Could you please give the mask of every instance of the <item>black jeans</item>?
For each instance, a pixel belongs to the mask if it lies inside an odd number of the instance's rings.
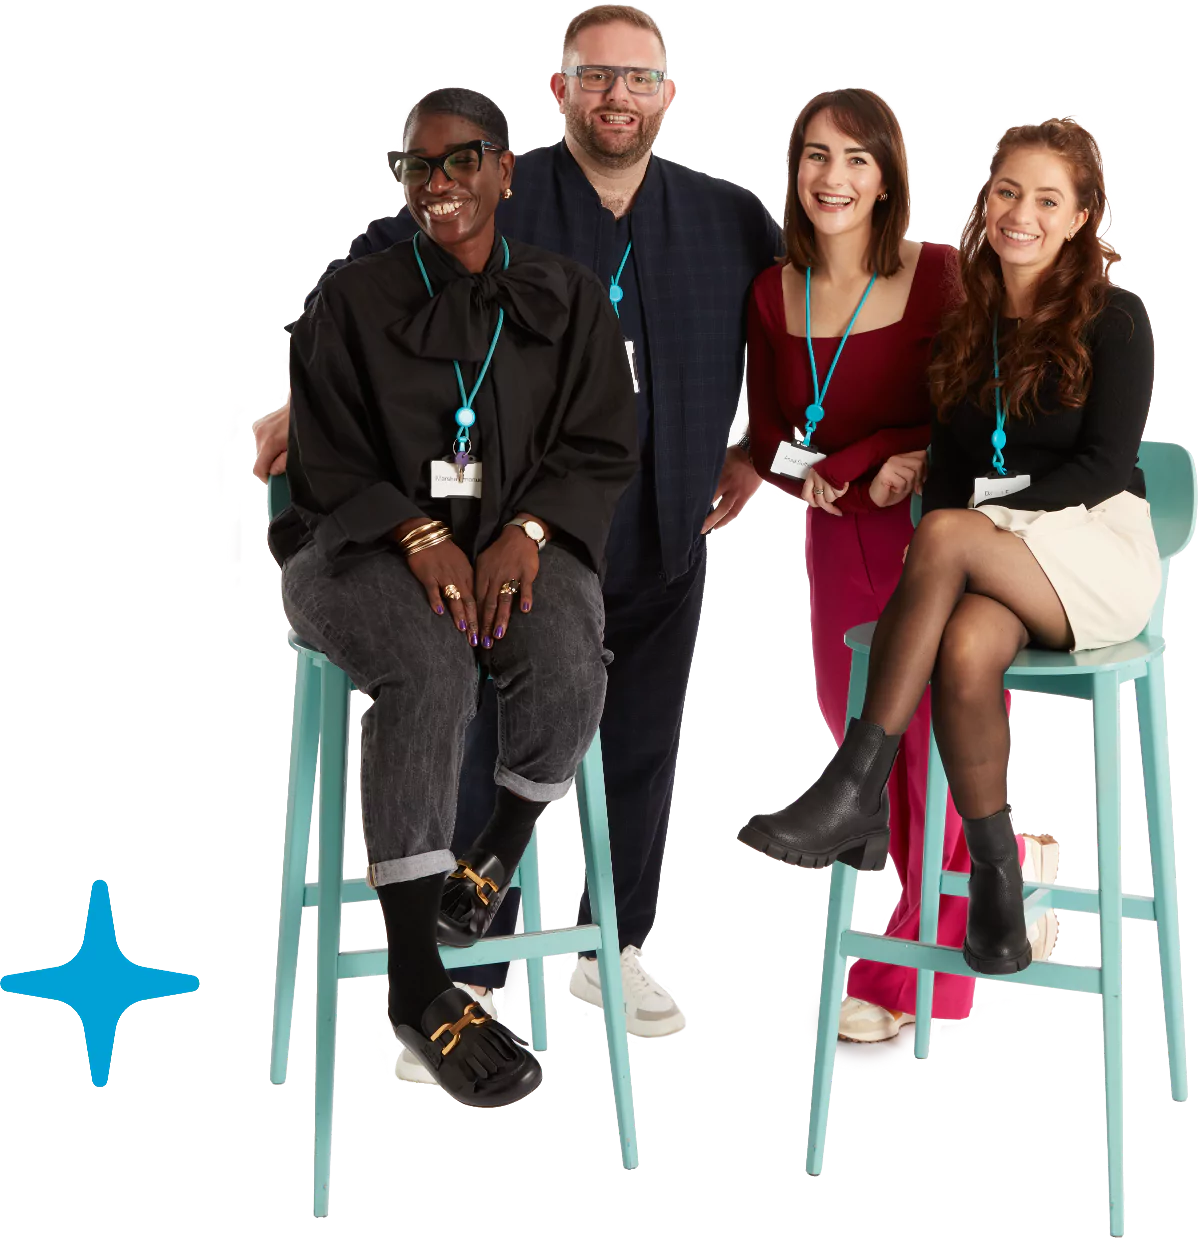
[[[616,908],[621,948],[642,945],[654,922],[684,703],[700,615],[706,566],[705,543],[701,543],[694,563],[685,575],[667,584],[659,576],[631,582],[621,581],[617,590],[604,589],[606,616],[604,645],[614,656],[608,670],[608,688],[600,726],[611,839]],[[460,856],[487,822],[494,796],[492,776],[496,758],[497,726],[495,695],[488,684],[477,715],[468,731],[453,846]],[[502,987],[507,973],[507,963],[453,969],[454,979],[489,987]],[[488,935],[515,933],[518,901],[515,890],[503,902]],[[592,921],[586,892],[580,904],[580,924]]]

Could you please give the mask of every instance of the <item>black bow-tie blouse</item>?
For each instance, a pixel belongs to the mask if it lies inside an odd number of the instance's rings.
[[[334,572],[349,560],[395,547],[389,535],[402,522],[419,516],[445,520],[472,560],[517,512],[528,512],[548,523],[561,543],[602,575],[604,547],[617,500],[637,468],[637,409],[618,321],[595,274],[568,259],[510,239],[507,271],[499,238],[483,273],[472,274],[422,234],[419,249],[434,293],[430,299],[410,240],[350,263],[328,278],[291,335],[291,411],[287,472],[294,506],[271,524],[270,547],[280,563],[311,540]],[[494,355],[473,403],[472,452],[483,464],[482,500],[431,498],[430,461],[452,455],[460,396],[452,360],[458,359],[468,395],[487,355],[501,306],[505,317]]]

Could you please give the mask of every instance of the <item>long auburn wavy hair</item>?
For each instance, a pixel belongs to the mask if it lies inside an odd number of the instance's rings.
[[[997,385],[1002,385],[1010,416],[1027,418],[1042,410],[1037,395],[1050,365],[1059,370],[1056,398],[1061,408],[1078,408],[1085,403],[1091,383],[1091,361],[1084,331],[1104,309],[1112,286],[1108,271],[1121,256],[1098,235],[1107,205],[1101,156],[1092,134],[1071,119],[1049,119],[1041,124],[1010,127],[999,141],[986,183],[981,188],[961,239],[959,263],[962,299],[946,316],[929,373],[931,393],[940,417],[970,398],[989,408]],[[1032,314],[1022,320],[1001,354],[1001,378],[994,377],[992,329],[1003,303],[1004,289],[999,259],[986,237],[986,206],[990,189],[1004,161],[1018,149],[1043,148],[1059,156],[1068,166],[1079,210],[1090,212],[1085,223],[1062,248],[1056,262],[1038,284]]]

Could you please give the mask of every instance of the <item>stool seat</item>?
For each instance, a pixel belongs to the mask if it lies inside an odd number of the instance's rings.
[[[1028,676],[1092,675],[1096,670],[1129,667],[1144,663],[1164,652],[1165,642],[1161,636],[1143,633],[1130,641],[1100,649],[1077,652],[1031,649],[1021,650],[1009,667],[1005,677]],[[876,623],[870,622],[852,627],[845,635],[845,643],[853,652],[866,654],[870,653]]]

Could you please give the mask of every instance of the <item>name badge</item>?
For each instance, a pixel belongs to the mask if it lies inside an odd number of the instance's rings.
[[[1011,475],[1007,476],[989,475],[984,477],[976,478],[972,506],[976,506],[988,500],[1002,498],[1027,488],[1031,483],[1031,475]]]
[[[812,451],[796,444],[784,441],[779,444],[771,469],[774,473],[800,480],[806,479],[813,466],[827,458],[826,454]]]
[[[635,352],[635,345],[633,340],[625,338],[624,343],[632,381],[633,392],[636,394],[640,392],[639,382]]]
[[[463,470],[460,481],[458,467],[452,461],[438,460],[430,461],[431,481],[431,497],[436,498],[463,498],[480,499],[482,494],[482,463],[478,461],[468,463]]]

